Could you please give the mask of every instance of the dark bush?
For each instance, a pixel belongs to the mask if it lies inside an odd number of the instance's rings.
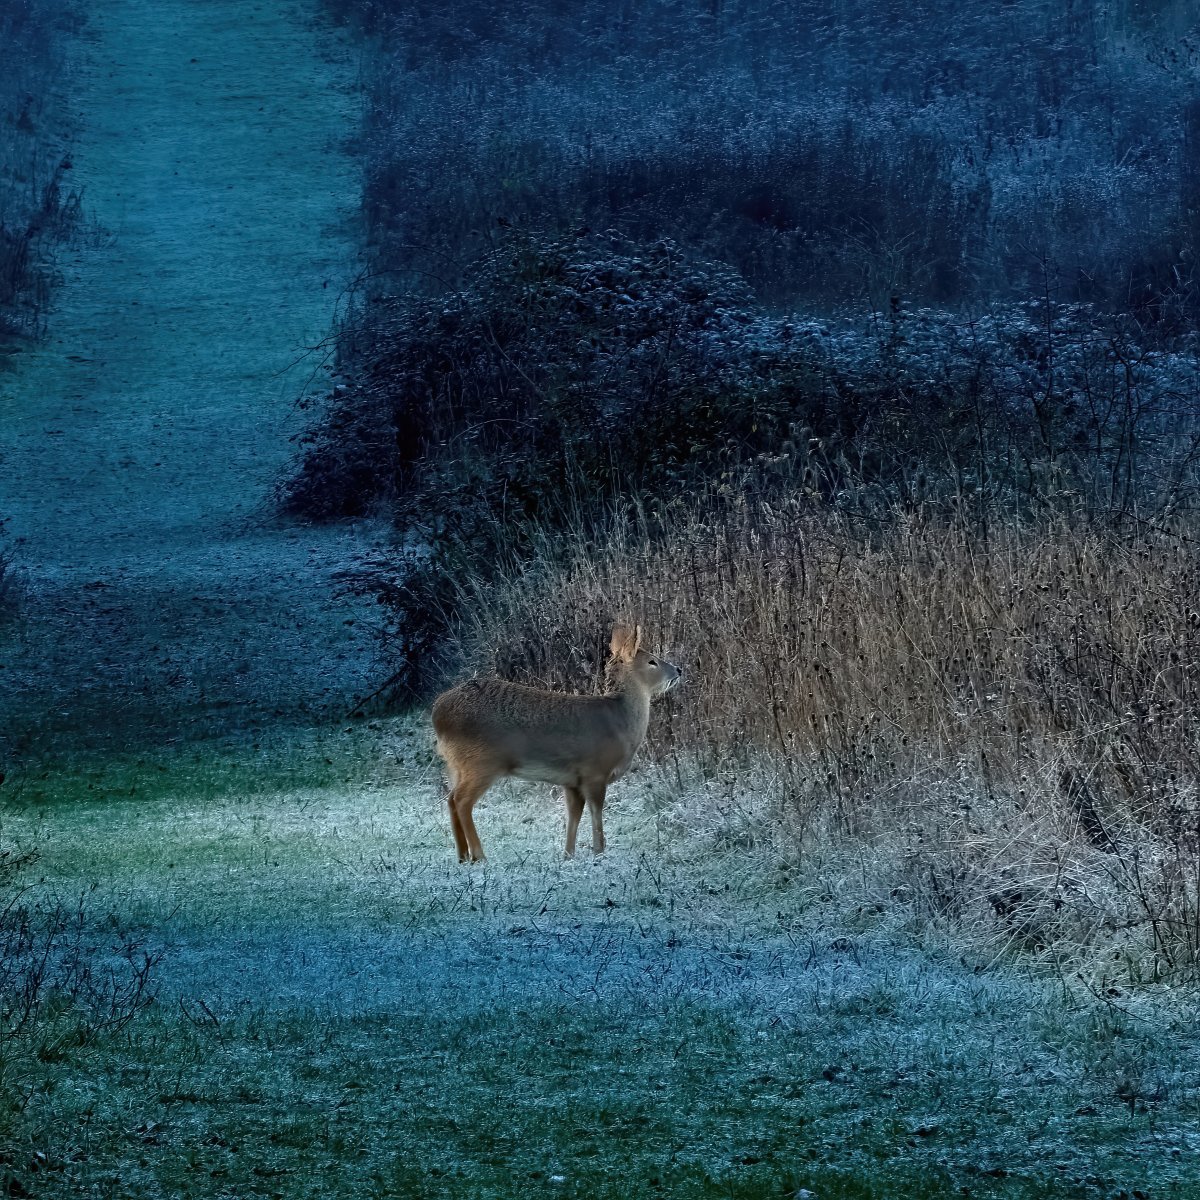
[[[650,0],[637,4],[519,0],[500,19],[474,0],[418,5],[403,0],[328,0],[370,36],[364,203],[379,266],[416,282],[477,256],[496,217],[562,232],[586,223],[647,242],[670,236],[691,253],[732,264],[770,304],[820,306],[867,302],[883,309],[893,293],[912,303],[948,304],[1046,294],[1178,323],[1196,315],[1195,38],[1184,0],[1156,4],[1024,1],[968,7],[946,0],[914,5],[903,0]]]
[[[531,555],[534,532],[569,526],[578,531],[622,504],[717,503],[739,492],[808,496],[868,515],[905,505],[942,506],[984,522],[1002,514],[1050,510],[1112,520],[1190,508],[1195,499],[1200,400],[1195,358],[1186,344],[1174,353],[1144,347],[1135,329],[1078,307],[1027,304],[975,319],[894,305],[888,317],[863,327],[773,316],[756,305],[744,285],[726,268],[688,260],[669,242],[640,249],[610,237],[541,238],[509,232],[468,274],[468,284],[443,298],[379,298],[351,325],[342,346],[345,377],[306,436],[299,469],[284,487],[284,503],[295,514],[319,520],[386,511],[412,549],[409,559],[365,572],[358,582],[374,590],[396,615],[397,656],[436,668],[440,636],[453,616],[449,578]]]
[[[36,335],[42,329],[53,276],[49,247],[77,225],[81,198],[68,185],[71,162],[66,146],[67,124],[61,100],[66,61],[66,40],[79,19],[71,0],[0,0],[0,38],[4,67],[0,75],[0,334]]]
[[[303,469],[287,486],[287,504],[308,517],[350,516],[385,505],[407,522],[438,523],[466,497],[485,497],[518,519],[567,502],[563,486],[583,485],[593,497],[661,490],[713,468],[715,461],[778,440],[767,386],[779,357],[771,322],[760,313],[743,284],[726,269],[684,260],[671,243],[658,243],[641,253],[614,240],[589,236],[558,240],[509,235],[471,271],[466,287],[437,299],[382,299],[371,305],[345,346],[352,368],[352,385],[336,393],[317,428],[307,435]],[[436,515],[427,506],[439,497]]]

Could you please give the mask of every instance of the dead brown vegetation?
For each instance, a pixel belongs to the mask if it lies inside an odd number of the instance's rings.
[[[800,498],[775,504],[737,500],[712,520],[686,515],[611,521],[605,539],[545,539],[532,566],[513,563],[500,589],[460,583],[467,658],[511,677],[557,684],[590,669],[574,648],[595,643],[597,629],[612,609],[640,612],[667,653],[676,652],[690,679],[651,734],[656,757],[740,820],[743,838],[783,829],[802,847],[845,845],[888,847],[875,882],[892,895],[912,898],[934,915],[988,913],[1005,937],[1044,951],[1062,937],[1129,947],[1138,973],[1193,967],[1200,957],[1200,567],[1193,524],[1126,522],[1116,528],[1061,519],[979,528],[945,515],[927,519],[919,507],[867,522]]]

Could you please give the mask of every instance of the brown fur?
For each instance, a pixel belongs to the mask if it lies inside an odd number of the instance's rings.
[[[591,810],[594,854],[604,851],[603,806],[608,785],[624,773],[646,734],[651,700],[677,683],[680,669],[640,648],[641,630],[618,627],[613,631],[606,696],[588,696],[562,694],[495,679],[470,680],[438,696],[431,713],[439,752],[446,764],[451,786],[449,809],[459,860],[482,861],[485,856],[471,815],[475,804],[496,779],[506,776],[560,785],[565,789],[568,814],[566,855],[574,855],[577,830],[585,804]]]

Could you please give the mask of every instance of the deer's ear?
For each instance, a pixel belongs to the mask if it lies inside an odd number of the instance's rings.
[[[614,658],[624,661],[632,661],[636,653],[640,633],[638,628],[630,628],[626,626],[619,625],[614,628],[610,644],[610,650]]]
[[[643,627],[639,624],[634,626],[632,647],[630,654],[631,658],[635,656],[641,646],[642,642]]]

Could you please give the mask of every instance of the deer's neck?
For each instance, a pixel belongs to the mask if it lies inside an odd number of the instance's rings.
[[[645,737],[649,722],[651,699],[648,691],[629,677],[623,677],[612,681],[607,697],[616,707],[634,740],[638,743]]]

